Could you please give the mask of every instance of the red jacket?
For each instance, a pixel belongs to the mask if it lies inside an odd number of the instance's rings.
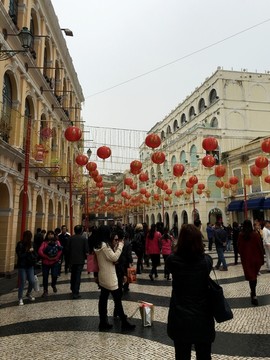
[[[161,236],[160,232],[156,231],[155,230],[154,237],[155,238],[151,239],[150,239],[148,234],[146,237],[146,255],[156,254],[160,254],[161,246],[160,240]]]
[[[167,239],[166,239],[162,237],[161,240],[161,251],[162,255],[170,255],[172,251],[172,237],[170,237]]]
[[[59,250],[56,257],[52,258],[50,258],[46,253],[45,255],[44,251],[48,245],[48,243],[47,241],[43,241],[38,251],[39,256],[42,258],[42,263],[45,265],[52,265],[58,262],[61,256],[62,252],[62,250]],[[57,239],[56,244],[59,246],[61,246],[60,242]]]

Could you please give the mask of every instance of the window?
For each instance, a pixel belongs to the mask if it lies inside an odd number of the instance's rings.
[[[198,167],[197,149],[195,145],[192,145],[190,149],[190,163],[191,167]]]
[[[212,89],[209,96],[209,100],[210,104],[214,103],[218,98],[217,93],[215,89]]]
[[[17,25],[18,9],[18,0],[10,0],[9,7],[9,15],[15,25]]]
[[[203,112],[205,109],[206,108],[205,101],[202,97],[199,102],[199,106],[198,107],[199,113]]]
[[[184,115],[183,113],[181,116],[181,124],[182,126],[187,122],[186,117],[185,113]]]
[[[217,128],[218,126],[218,120],[215,116],[211,121],[210,123],[210,127]]]
[[[166,131],[166,134],[169,135],[172,133],[171,128],[168,124]]]
[[[12,87],[9,75],[5,73],[4,77],[4,81],[2,95],[2,100],[3,104],[1,113],[0,124],[0,136],[4,141],[8,142],[11,128],[10,123],[11,125],[11,120],[12,98]]]
[[[166,138],[165,133],[163,130],[161,133],[161,140],[164,140]]]
[[[233,172],[233,176],[237,177],[239,180],[238,184],[234,187],[236,187],[236,194],[241,195],[243,195],[244,191],[243,193],[243,181],[242,170],[240,169],[234,169]]]
[[[184,165],[186,164],[186,155],[185,151],[181,151],[180,156],[180,163]]]
[[[175,119],[173,125],[173,130],[174,132],[177,131],[178,127],[179,129],[178,123],[177,119],[176,121]]]
[[[192,105],[189,111],[189,120],[192,120],[196,115],[195,110],[193,106]]]

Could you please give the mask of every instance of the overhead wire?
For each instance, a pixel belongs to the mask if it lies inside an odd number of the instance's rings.
[[[89,95],[85,99],[96,96],[128,83],[150,74],[154,72],[158,71],[162,69],[178,62],[194,55],[204,51],[208,49],[226,41],[257,27],[258,27],[270,21],[270,18],[261,22],[228,36],[211,44],[205,46],[199,49],[189,53],[181,57],[159,66],[146,72],[140,74],[107,88]]]

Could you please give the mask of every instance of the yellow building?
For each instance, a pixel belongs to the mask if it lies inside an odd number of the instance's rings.
[[[230,150],[237,148],[238,153],[245,154],[245,146],[256,138],[268,136],[270,129],[269,115],[270,107],[270,79],[269,74],[257,73],[242,71],[227,71],[219,68],[199,86],[181,103],[161,121],[154,125],[148,133],[154,133],[159,135],[162,141],[159,151],[163,151],[166,156],[166,161],[158,166],[151,161],[153,150],[143,144],[140,149],[140,159],[144,165],[144,171],[147,171],[150,180],[147,185],[147,190],[153,195],[158,194],[160,199],[151,201],[149,205],[144,206],[144,220],[149,224],[160,221],[170,228],[176,223],[179,227],[184,223],[193,222],[196,217],[201,219],[204,231],[207,221],[212,223],[221,219],[225,224],[232,220],[227,208],[231,189],[217,187],[216,182],[219,178],[215,176],[214,167],[206,167],[202,165],[202,160],[208,153],[202,146],[203,140],[208,137],[217,138],[218,146],[212,154],[216,159],[216,163],[225,165],[227,170],[222,182],[226,182],[233,173],[234,169],[230,168]],[[197,176],[198,182],[204,184],[205,188],[201,194],[197,193],[198,188],[196,183],[192,194],[186,194],[186,183],[193,174]],[[173,166],[178,163],[184,165],[185,169],[184,174],[178,178],[173,175]],[[172,194],[168,196],[165,191],[157,187],[155,182],[159,179],[164,180]],[[181,190],[185,193],[178,197],[174,196],[176,190]],[[256,151],[260,151],[258,143]]]
[[[83,93],[67,48],[66,42],[59,24],[50,0],[25,0],[21,1],[1,0],[0,5],[0,87],[2,91],[0,102],[0,257],[0,276],[12,275],[15,265],[15,246],[21,235],[21,229],[29,229],[34,233],[37,228],[49,230],[67,223],[68,229],[72,224],[81,223],[81,211],[79,190],[82,182],[81,167],[74,165],[76,156],[83,151],[83,140],[71,142],[64,137],[66,129],[72,125],[82,130],[81,117],[81,104],[84,100]]]

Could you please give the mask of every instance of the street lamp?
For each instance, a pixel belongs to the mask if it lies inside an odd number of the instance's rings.
[[[18,50],[13,50],[15,49],[9,50],[2,50],[2,45],[4,44],[0,44],[0,61],[6,60],[14,56],[18,53],[25,53],[28,51],[32,44],[33,40],[33,36],[29,29],[27,27],[23,27],[19,33],[15,35],[7,33],[6,29],[3,29],[3,35],[5,40],[6,40],[8,36],[18,36],[21,43],[22,49]]]
[[[87,154],[88,158],[90,158],[92,154],[92,150],[90,148],[87,150]]]
[[[72,30],[71,30],[68,28],[61,28],[61,30],[66,34],[64,35],[73,37],[73,34]]]

